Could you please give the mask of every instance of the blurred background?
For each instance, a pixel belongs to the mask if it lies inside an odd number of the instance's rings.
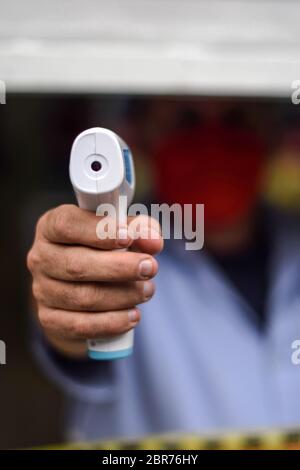
[[[24,261],[33,236],[35,221],[42,212],[58,203],[74,201],[68,177],[68,162],[72,141],[80,131],[93,126],[108,127],[120,133],[132,148],[137,166],[138,180],[136,200],[150,200],[154,197],[155,175],[152,169],[151,156],[159,135],[185,125],[200,121],[204,115],[219,116],[225,122],[243,121],[258,131],[265,139],[268,163],[264,188],[264,198],[276,205],[300,215],[300,107],[291,103],[292,82],[300,77],[300,36],[298,24],[300,6],[297,1],[245,0],[226,1],[178,0],[87,0],[83,3],[77,0],[8,2],[0,1],[0,79],[5,81],[7,90],[6,104],[0,106],[0,203],[2,218],[0,237],[1,269],[1,293],[0,338],[7,344],[7,365],[0,367],[0,448],[32,446],[62,441],[63,396],[42,374],[31,355],[28,319],[30,311],[29,280]]]

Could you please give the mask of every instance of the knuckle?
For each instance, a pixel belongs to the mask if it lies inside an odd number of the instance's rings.
[[[94,303],[95,298],[95,294],[93,292],[94,287],[82,285],[78,286],[76,299],[77,307],[81,310],[91,310],[95,302]]]
[[[53,215],[53,229],[55,234],[58,239],[67,240],[67,241],[72,239],[73,227],[73,218],[69,216],[72,211],[71,206],[66,205],[62,205],[55,209]]]
[[[59,281],[58,280],[57,288],[58,289],[53,291],[51,297],[52,304],[56,306],[57,308],[61,308],[69,310],[73,310],[74,308],[74,288],[72,284],[67,282],[67,283]]]
[[[29,271],[32,272],[34,268],[34,263],[33,250],[31,249],[28,253],[26,259],[26,264]]]
[[[34,272],[34,271],[39,264],[40,260],[40,258],[37,251],[35,247],[33,247],[29,252],[27,255],[27,260],[26,258],[27,264],[27,266],[30,272]]]
[[[82,264],[79,260],[79,256],[74,256],[74,254],[66,254],[65,261],[65,271],[66,273],[71,279],[79,281],[84,279],[85,277],[85,271]]]
[[[36,225],[36,235],[43,233],[44,226],[47,222],[49,213],[50,212],[52,211],[48,211],[39,218]]]

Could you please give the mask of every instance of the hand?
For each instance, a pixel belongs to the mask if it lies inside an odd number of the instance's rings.
[[[130,230],[123,226],[116,229],[116,237],[99,239],[96,233],[96,228],[100,218],[94,214],[72,205],[62,205],[44,214],[37,223],[35,239],[27,258],[27,264],[33,278],[33,293],[36,303],[39,322],[45,334],[54,347],[64,354],[74,357],[86,355],[86,339],[90,339],[118,335],[135,327],[140,319],[140,312],[136,305],[147,301],[154,295],[153,278],[158,270],[158,265],[153,255],[162,250],[163,241],[159,233],[159,225],[154,219],[138,215],[143,236],[135,240],[130,235]],[[130,248],[130,251],[115,251],[121,248]],[[133,220],[129,217],[128,224]],[[144,237],[146,230],[148,238]]]

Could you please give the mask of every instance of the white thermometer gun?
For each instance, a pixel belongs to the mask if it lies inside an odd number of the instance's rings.
[[[70,178],[77,198],[78,204],[81,208],[96,212],[99,205],[109,203],[113,205],[120,223],[127,222],[127,208],[119,204],[119,196],[127,196],[127,207],[131,202],[133,197],[135,185],[135,178],[133,162],[130,150],[124,141],[112,131],[102,128],[91,128],[78,135],[72,146],[70,162]],[[94,340],[88,340],[88,354],[90,358],[101,360],[117,359],[129,356],[133,349],[134,331],[130,331],[112,338],[105,338]]]

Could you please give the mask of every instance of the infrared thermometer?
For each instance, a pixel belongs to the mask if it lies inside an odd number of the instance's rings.
[[[99,213],[100,205],[113,204],[118,221],[127,223],[127,209],[133,198],[135,186],[135,176],[132,156],[128,145],[115,133],[108,129],[95,127],[87,130],[78,135],[74,142],[71,150],[70,165],[69,169],[71,182],[80,208]],[[130,331],[114,337],[88,340],[88,354],[90,358],[98,360],[106,360],[117,359],[129,356],[133,350],[134,331]],[[119,203],[121,199],[127,201],[126,207]],[[126,198],[119,198],[126,195]]]

